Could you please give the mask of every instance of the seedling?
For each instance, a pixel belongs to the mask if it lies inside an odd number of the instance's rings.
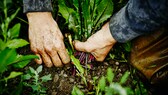
[[[32,88],[33,92],[33,94],[39,95],[44,94],[46,94],[46,90],[47,90],[43,85],[44,82],[48,82],[49,80],[53,80],[51,78],[51,74],[45,75],[40,77],[40,75],[39,75],[42,71],[42,66],[39,66],[36,70],[31,67],[29,67],[29,72],[28,70],[27,74],[23,75],[23,80],[28,80],[28,82],[23,82],[24,85]]]

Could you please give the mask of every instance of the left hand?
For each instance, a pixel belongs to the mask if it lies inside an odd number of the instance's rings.
[[[116,42],[116,41],[112,36],[110,32],[109,25],[109,23],[106,23],[101,29],[90,37],[88,38],[86,42],[74,41],[74,45],[75,49],[79,51],[88,52],[92,54],[96,59],[98,61],[103,61],[109,52],[110,50]]]

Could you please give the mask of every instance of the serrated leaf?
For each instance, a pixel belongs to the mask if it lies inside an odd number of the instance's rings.
[[[36,69],[37,73],[40,73],[42,70],[42,65],[41,65]]]
[[[71,54],[71,59],[76,68],[77,68],[82,75],[84,74],[84,69],[81,65],[79,60],[72,55]]]
[[[109,83],[111,83],[113,81],[114,75],[114,74],[111,68],[108,68],[107,71],[107,76],[106,77]]]
[[[32,79],[30,78],[33,77],[29,74],[25,74],[27,75],[23,75],[23,79],[26,80]]]
[[[41,78],[42,82],[46,82],[50,80],[52,80],[51,75],[52,74],[47,74],[49,75],[46,75],[42,77]]]
[[[6,43],[7,47],[16,49],[17,48],[25,46],[28,44],[29,44],[26,40],[22,39],[14,39],[12,40],[11,40]]]
[[[99,79],[98,84],[98,85],[101,91],[104,91],[106,86],[106,80],[104,76],[103,76]]]
[[[36,72],[34,68],[30,67],[29,68],[30,72],[34,74]]]
[[[128,79],[130,72],[126,71],[128,72],[125,72],[123,76],[122,76],[120,80],[120,84],[121,84],[125,83]]]

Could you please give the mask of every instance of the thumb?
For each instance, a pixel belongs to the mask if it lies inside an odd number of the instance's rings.
[[[77,40],[74,40],[73,43],[75,49],[79,51],[87,52],[86,46],[86,42],[81,42]]]

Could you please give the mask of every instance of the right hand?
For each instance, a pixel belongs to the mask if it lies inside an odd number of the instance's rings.
[[[103,61],[111,49],[117,41],[114,39],[110,32],[109,26],[109,22],[107,23],[98,31],[87,39],[87,41],[83,42],[82,42],[75,40],[73,44],[74,44],[75,49],[79,51],[88,52],[92,54],[96,59],[98,61]]]
[[[64,65],[62,64],[66,64],[70,62],[70,59],[65,47],[63,40],[63,36],[57,24],[53,18],[51,13],[49,12],[30,12],[26,14],[28,15],[27,16],[29,24],[29,38],[31,50],[38,56],[39,56],[39,59],[35,59],[36,63],[40,64],[45,63],[45,65],[48,67],[52,67],[54,64],[56,67],[60,67]]]

